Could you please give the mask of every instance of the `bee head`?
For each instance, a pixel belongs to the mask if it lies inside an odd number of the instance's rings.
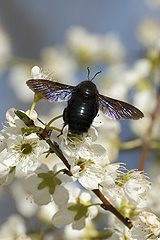
[[[96,94],[98,94],[98,92],[97,88],[95,84],[89,80],[87,80],[82,82],[77,86],[76,90],[77,88],[78,93],[84,96],[85,97],[90,97]]]
[[[79,94],[83,95],[83,97],[91,97],[98,94],[98,91],[96,85],[92,82],[95,77],[100,73],[102,72],[100,71],[98,71],[90,80],[90,70],[88,66],[87,70],[88,70],[87,80],[82,82],[76,86],[76,92]]]

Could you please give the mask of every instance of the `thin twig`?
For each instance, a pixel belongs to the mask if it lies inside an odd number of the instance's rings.
[[[160,93],[157,97],[157,100],[155,108],[152,113],[151,115],[151,119],[150,124],[147,131],[146,136],[144,140],[141,153],[139,163],[140,163],[139,166],[139,170],[142,171],[144,170],[146,160],[147,160],[149,154],[151,142],[152,132],[154,125],[155,121],[160,110]]]
[[[38,135],[40,138],[41,139],[45,140],[48,144],[50,147],[50,148],[52,151],[53,152],[60,158],[69,171],[70,171],[71,166],[70,165],[65,157],[62,152],[60,148],[59,149],[59,145],[54,141],[53,143],[50,139],[50,137],[45,128],[44,128],[42,132],[40,133],[38,133]]]
[[[111,205],[109,201],[107,200],[99,189],[96,189],[92,190],[102,202],[103,204],[101,206],[102,208],[111,212],[121,221],[130,229],[131,229],[133,225],[132,224],[129,218],[124,218],[122,214],[115,208]]]

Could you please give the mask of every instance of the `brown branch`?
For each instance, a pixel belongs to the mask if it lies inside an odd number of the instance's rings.
[[[59,145],[54,141],[54,143],[49,139],[45,141],[49,144],[50,147],[54,152],[62,161],[69,171],[70,171],[71,166],[70,165],[67,160],[64,156],[60,148],[59,149]]]
[[[96,195],[102,202],[103,204],[101,206],[102,208],[111,212],[122,222],[130,229],[131,229],[133,225],[132,224],[129,218],[124,218],[124,217],[117,209],[112,206],[108,200],[107,200],[99,189],[95,189],[93,190],[92,190]]]
[[[139,170],[142,171],[144,170],[146,160],[147,160],[149,154],[151,142],[152,133],[155,121],[160,110],[160,93],[157,97],[157,100],[156,105],[152,113],[151,114],[151,120],[147,131],[146,136],[144,140],[141,153],[139,161],[140,165],[139,163]]]

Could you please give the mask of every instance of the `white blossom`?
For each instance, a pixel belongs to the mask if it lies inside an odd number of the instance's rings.
[[[137,36],[138,38],[142,43],[145,47],[151,47],[158,46],[160,41],[160,27],[159,29],[160,23],[153,18],[146,18],[148,19],[144,19],[141,24],[140,24],[137,32]],[[147,30],[149,29],[150,31]]]
[[[117,34],[113,32],[110,32],[103,36],[102,38],[101,44],[100,46],[101,48],[99,52],[100,56],[100,60],[101,59],[105,62],[114,63],[122,61],[125,56],[126,52],[126,51],[123,44],[122,43],[118,35],[119,34]]]
[[[119,61],[123,58],[125,54],[125,50],[124,47],[116,34],[112,32],[110,32],[105,35],[100,35],[88,32],[85,28],[78,26],[74,27],[73,27],[68,31],[67,40],[67,45],[72,52],[78,60],[82,63],[93,63],[98,61],[108,63],[113,63]]]
[[[76,240],[85,239],[91,237],[91,238],[96,236],[96,234],[98,234],[97,230],[96,230],[94,225],[90,220],[86,220],[86,224],[84,228],[80,230],[74,229],[73,229],[71,224],[66,226],[65,225],[64,231],[64,235],[66,240],[71,240],[69,239]]]
[[[112,164],[108,164],[105,170],[105,175],[104,180],[101,184],[101,186],[108,188],[108,189],[112,187],[115,187],[116,183],[116,180],[119,174],[119,169],[121,166],[121,164],[117,163],[110,163]]]
[[[86,62],[88,63],[96,61],[97,57],[99,57],[99,47],[101,43],[100,37],[98,35],[89,33],[85,28],[78,26],[70,28],[67,34],[67,45],[72,52],[75,56],[80,62]]]
[[[123,189],[121,187],[114,185],[109,186],[109,184],[107,188],[106,184],[102,189],[102,191],[105,197],[111,202],[113,206],[119,209],[120,209],[122,202],[122,201],[125,197],[125,195]],[[104,183],[105,182],[101,183],[104,184]]]
[[[0,144],[0,163],[4,165],[6,171],[8,171],[8,175],[10,173],[10,169],[16,167],[16,174],[19,175],[24,175],[31,171],[34,171],[40,164],[40,159],[43,153],[47,151],[48,150],[48,146],[46,142],[42,140],[40,140],[38,136],[34,133],[28,135],[22,134],[22,128],[23,130],[26,126],[22,120],[15,114],[15,109],[11,108],[13,109],[9,109],[6,113],[6,121],[5,125],[1,131],[0,134],[1,141]],[[37,122],[37,114],[34,110],[31,117],[31,118],[36,124]],[[27,113],[21,112],[24,114],[29,115],[29,111],[25,112]],[[5,176],[5,171],[4,173]]]
[[[132,221],[133,227],[130,229],[123,224],[119,220],[114,217],[114,223],[111,229],[113,229],[114,233],[112,237],[108,239],[113,240],[117,239],[124,240],[124,239],[131,240],[149,240],[153,239],[155,240],[159,240],[160,228],[160,224],[159,220],[153,213],[147,212],[143,210],[143,211],[140,212],[135,214],[136,215],[131,217],[133,217]]]
[[[68,208],[69,207],[68,205],[66,206],[63,206],[63,209],[61,209],[53,216],[52,221],[54,225],[54,226],[59,228],[64,227],[64,226],[74,222],[74,218],[76,214],[76,212],[68,210],[67,206]],[[84,217],[83,219],[81,219],[83,223],[84,223],[84,219],[85,221]],[[82,229],[85,225],[86,224],[83,224]]]
[[[151,71],[151,66],[152,68],[151,62],[146,58],[142,58],[137,60],[132,67],[125,71],[124,72],[122,76],[124,81],[123,84],[128,86],[128,90],[130,89],[137,84],[140,84],[141,81],[149,77],[149,75]]]
[[[16,208],[20,214],[27,218],[29,218],[35,215],[39,209],[38,208],[36,204],[29,198],[28,199],[28,194],[25,190],[23,185],[23,181],[17,181],[19,180],[15,181],[14,181],[11,186],[11,192],[14,199]]]
[[[0,64],[1,68],[3,67],[5,63],[9,60],[12,55],[12,46],[11,39],[9,35],[5,30],[1,24],[0,26]]]
[[[103,125],[103,121],[102,116],[99,111],[97,115],[93,120],[92,125],[92,127],[90,127],[89,131],[92,130],[94,129],[92,128],[98,128],[102,126]]]
[[[147,195],[151,187],[150,183],[146,176],[142,174],[143,173],[135,170],[132,170],[125,173],[120,172],[121,167],[115,164],[109,165],[111,173],[106,173],[106,177],[102,184],[101,183],[103,194],[111,201],[114,206],[119,208],[120,209],[125,207],[127,212],[130,207],[139,209],[140,208],[144,209],[143,208],[147,206]]]
[[[70,193],[72,194],[72,200],[70,201],[65,205],[63,205],[63,209],[60,205],[59,208],[59,209],[55,215],[53,216],[52,221],[55,226],[59,228],[69,224],[72,224],[72,228],[75,229],[80,230],[84,228],[87,221],[92,219],[95,218],[98,213],[97,207],[93,205],[90,205],[90,201],[91,197],[89,194],[89,193],[79,191],[81,190],[76,188],[78,187],[71,187],[71,189],[69,187],[69,194]],[[70,191],[72,190],[72,192],[70,192]]]
[[[43,164],[36,170],[34,174],[32,174],[24,180],[24,186],[25,190],[29,193],[29,195],[33,197],[34,202],[39,205],[45,205],[49,203],[54,200],[55,203],[62,206],[67,202],[68,202],[68,191],[61,185],[65,182],[67,182],[68,178],[67,176],[63,176],[63,174],[57,174],[56,176],[56,173],[53,168],[53,170],[49,170],[47,166]]]
[[[108,239],[111,240],[140,240],[138,239],[133,239],[131,236],[131,234],[129,228],[127,227],[117,219],[115,217],[114,220],[115,221],[111,228],[112,230],[113,228],[113,235]]]
[[[48,76],[44,77],[46,78],[44,79],[55,80],[58,82],[62,82],[66,84],[75,84],[76,75],[75,74],[76,69],[77,71],[77,66],[76,62],[70,54],[63,48],[57,48],[59,49],[52,47],[44,47],[41,52],[42,65],[44,69],[48,69],[49,70],[48,72]],[[51,74],[49,74],[50,71]]]
[[[158,216],[160,216],[160,200],[159,202],[160,196],[160,178],[159,174],[155,179],[155,173],[153,173],[153,179],[155,180],[152,180],[152,187],[149,192],[147,196],[147,205],[152,211],[152,212]],[[157,166],[156,167],[157,169]]]
[[[133,131],[134,132],[139,136],[142,137],[144,137],[147,132],[148,129],[151,121],[151,115],[155,108],[156,104],[156,94],[154,90],[149,88],[142,91],[137,92],[134,97],[134,104],[143,112],[145,116],[144,118],[137,121],[132,121],[130,124]],[[160,122],[159,119],[160,119],[159,115],[158,115],[153,126],[152,135],[153,138],[159,139]],[[151,100],[152,98],[152,102]]]
[[[19,240],[23,239],[30,240],[32,239],[30,237],[26,235],[26,227],[23,219],[18,215],[11,215],[6,222],[3,223],[0,228],[0,239],[9,240],[15,240],[15,239]]]
[[[127,65],[123,63],[121,63],[117,64],[111,65],[103,75],[102,77],[102,81],[100,81],[99,86],[99,90],[104,94],[102,95],[110,96],[114,98],[119,98],[117,99],[125,100],[127,95],[128,89],[128,85],[125,81],[124,83],[124,76],[126,72],[128,69]],[[118,88],[118,92],[117,90]]]
[[[143,211],[138,215],[137,219],[135,219],[133,227],[131,230],[132,237],[138,239],[138,240],[142,240],[153,239],[158,240],[160,236],[160,222],[158,218],[152,213],[146,211]]]
[[[37,136],[34,135],[36,134],[32,134],[28,136],[17,135],[9,136],[6,140],[6,149],[2,152],[0,153],[1,159],[0,161],[7,167],[16,167],[16,170],[17,174],[27,174],[28,172],[33,171],[40,165],[39,159],[42,153],[43,153],[47,150],[47,146],[45,142],[44,141],[40,141]]]
[[[138,206],[136,207],[142,207],[146,206],[146,203],[147,195],[150,189],[151,189],[151,185],[149,181],[146,176],[141,173],[143,172],[137,171],[130,171],[124,175],[123,178],[125,179],[126,177],[126,181],[123,186],[124,191],[126,195],[126,196],[130,202],[136,205]],[[128,181],[127,179],[128,177]]]
[[[48,224],[51,224],[53,215],[57,212],[58,208],[54,201],[49,202],[47,205],[43,205],[39,206],[39,209],[37,213],[38,218],[42,221]]]
[[[5,142],[5,139],[9,139],[7,138],[14,135],[22,135],[22,128],[25,128],[26,126],[24,122],[15,114],[16,109],[15,108],[11,108],[7,110],[6,115],[6,120],[4,124],[3,128],[0,132],[0,136],[3,137],[2,141]],[[32,115],[30,115],[30,110],[25,111],[27,112],[21,111],[22,113],[27,115],[28,117],[34,121],[34,124],[39,126],[40,124],[38,120],[37,121],[38,115],[35,110],[34,112],[33,110]]]
[[[104,177],[105,171],[104,167],[97,164],[93,161],[84,159],[80,162],[77,162],[77,166],[74,166],[71,171],[72,171],[73,176],[76,177],[81,184],[81,185],[87,189],[97,189],[99,184],[103,181]]]
[[[33,98],[33,92],[29,90],[29,89],[26,84],[26,80],[31,78],[30,73],[30,67],[28,65],[24,64],[18,64],[20,65],[15,65],[10,68],[10,85],[12,88],[15,94],[15,95],[19,100],[19,101],[28,103],[29,101],[30,103]]]
[[[64,128],[64,135],[61,142],[61,149],[71,166],[71,171],[74,177],[76,177],[81,184],[86,188],[90,189],[94,189],[98,188],[98,185],[103,181],[105,173],[105,169],[106,167],[109,163],[109,161],[106,155],[106,151],[102,145],[94,143],[91,141],[96,138],[87,138],[83,136],[72,135],[70,138],[66,136],[66,131]]]
[[[87,134],[81,135],[76,135],[68,134],[68,124],[63,130],[63,137],[61,141],[60,146],[63,152],[63,153],[66,157],[71,165],[74,165],[74,161],[80,157],[81,157],[81,153],[82,155],[83,153],[84,148],[86,151],[84,152],[89,154],[87,147],[87,146],[89,147],[97,138],[97,133],[95,129],[94,128],[90,128]],[[103,155],[105,150],[103,151],[101,148],[102,152],[102,156]]]
[[[17,135],[19,134],[20,135],[22,134],[22,130],[21,132],[22,127],[25,127],[25,125],[23,121],[18,118],[15,113],[16,109],[12,108],[11,108],[7,110],[6,115],[6,120],[3,128],[0,133],[1,133],[2,136],[6,139],[10,136]]]
[[[38,66],[34,66],[31,70],[31,75],[33,79],[40,79],[44,77],[41,75],[43,75],[41,70]]]
[[[108,158],[110,161],[111,162],[115,161],[117,159],[119,152],[118,144],[120,140],[119,137],[121,129],[120,124],[118,121],[114,121],[110,119],[109,119],[105,116],[103,116],[103,120],[104,124],[99,128],[98,141],[98,143],[103,145],[103,146],[106,150],[106,154],[108,157]]]
[[[8,167],[2,163],[0,161],[0,183],[1,187],[3,185],[7,185],[11,183],[12,182],[15,175],[15,169],[16,171],[15,167]],[[5,153],[4,152],[0,154],[0,155],[2,158],[5,157]]]

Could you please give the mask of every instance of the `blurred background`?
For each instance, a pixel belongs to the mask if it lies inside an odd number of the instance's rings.
[[[6,112],[10,107],[26,110],[30,107],[33,99],[33,94],[27,87],[25,83],[27,79],[32,78],[31,73],[32,66],[38,65],[43,71],[48,79],[52,79],[66,84],[75,85],[85,79],[87,75],[87,67],[91,68],[91,75],[97,71],[102,70],[102,74],[97,76],[94,81],[102,94],[130,102],[140,108],[145,113],[145,118],[136,122],[130,121],[126,121],[121,123],[104,119],[106,135],[104,129],[100,130],[100,139],[106,146],[109,156],[112,161],[118,160],[127,163],[127,168],[138,168],[138,163],[141,150],[142,141],[145,137],[151,120],[150,116],[156,105],[157,88],[159,90],[159,70],[160,30],[160,0],[103,0],[99,1],[87,0],[76,1],[72,0],[65,1],[59,0],[34,0],[20,1],[22,0],[6,1],[0,1],[0,103],[0,123],[4,122]],[[51,118],[62,113],[65,104],[50,104],[42,101],[36,108],[42,119],[45,123]],[[158,117],[153,128],[153,139],[159,141],[160,122]],[[150,156],[151,160],[159,159],[159,150],[155,149]],[[153,172],[159,171],[156,168],[152,167]],[[10,211],[9,207],[6,211]]]
[[[101,0],[100,2],[91,0],[79,1],[70,0],[66,1],[56,0],[50,1],[48,0],[44,1],[40,0],[30,1],[32,0],[25,1],[17,0],[13,1],[8,0],[0,2],[0,47],[1,69],[0,76],[1,86],[0,90],[1,102],[0,121],[4,120],[5,111],[10,107],[23,107],[26,99],[25,95],[28,94],[22,90],[24,99],[18,99],[17,92],[20,87],[21,82],[30,77],[30,70],[32,66],[37,65],[41,67],[45,66],[52,73],[57,72],[56,65],[58,61],[63,72],[66,67],[66,76],[69,71],[73,71],[74,66],[70,66],[70,58],[68,63],[63,59],[57,58],[63,58],[62,54],[65,54],[65,51],[55,53],[62,56],[53,57],[51,51],[47,51],[46,47],[57,48],[66,48],[69,36],[71,38],[71,28],[76,27],[82,27],[84,31],[88,31],[91,34],[105,36],[107,34],[115,35],[110,37],[115,39],[115,46],[111,46],[115,59],[118,54],[122,55],[125,49],[125,63],[131,63],[136,59],[140,57],[144,57],[144,47],[139,40],[138,29],[142,21],[155,19],[159,21],[159,14],[158,1],[154,0],[136,0],[132,1],[122,0],[118,1],[114,0]],[[99,61],[92,59],[94,63],[92,67],[93,71],[100,70],[95,66],[99,64]],[[104,51],[110,48],[109,43],[114,45],[113,39],[109,39],[105,47]],[[83,70],[82,74],[77,81],[80,81],[86,77],[86,70]],[[74,57],[72,55],[72,62],[76,65]],[[81,34],[78,41],[82,43]],[[105,70],[109,66],[106,62]],[[153,30],[148,28],[148,33]],[[91,46],[87,46],[89,52]],[[81,65],[86,66],[85,61]],[[61,80],[65,83],[65,78]],[[120,81],[124,81],[121,77]],[[63,65],[68,64],[68,67]],[[29,69],[25,66],[28,65]],[[71,47],[73,48],[73,42]]]

